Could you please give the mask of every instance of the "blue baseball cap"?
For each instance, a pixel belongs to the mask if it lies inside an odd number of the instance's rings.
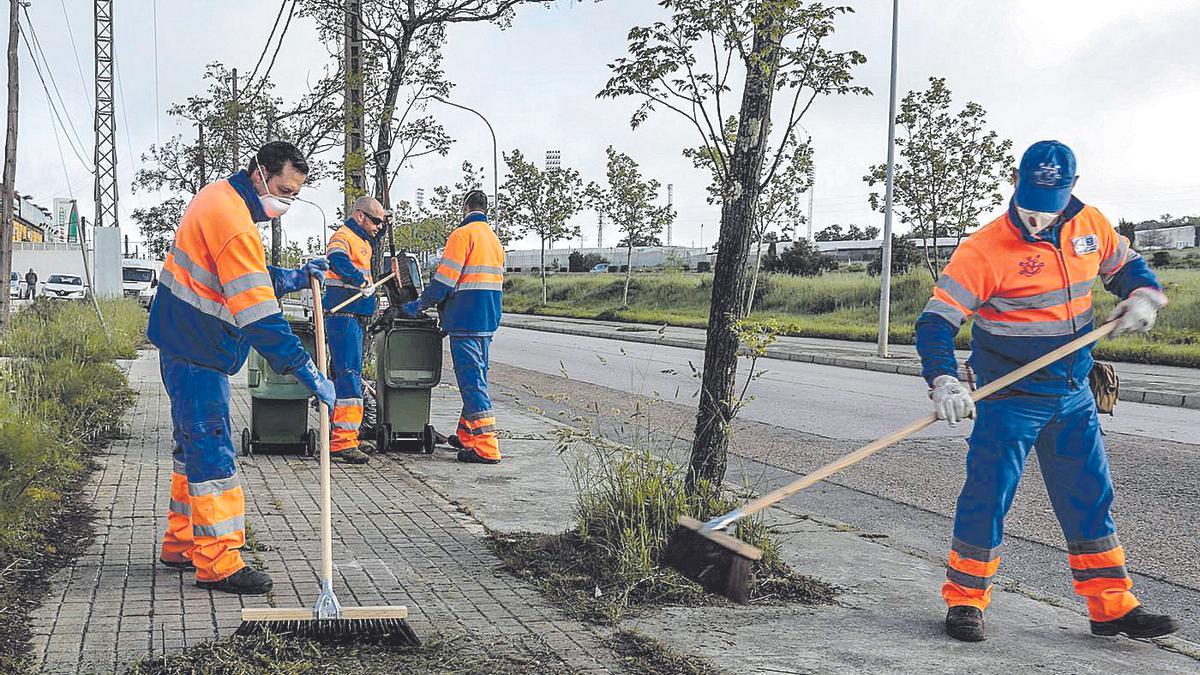
[[[1024,153],[1019,166],[1015,198],[1017,206],[1032,211],[1052,213],[1061,212],[1068,205],[1076,176],[1076,159],[1070,148],[1061,142],[1050,140],[1036,142]]]

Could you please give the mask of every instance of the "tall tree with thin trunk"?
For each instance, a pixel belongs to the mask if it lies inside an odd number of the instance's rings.
[[[4,154],[2,194],[0,198],[0,277],[6,289],[11,275],[12,262],[13,216],[15,197],[16,163],[18,126],[19,90],[18,49],[17,44],[20,30],[19,19],[20,0],[10,0],[9,40],[7,50],[8,76],[6,138]],[[0,330],[7,326],[10,309],[10,294],[5,290],[0,296]]]
[[[1004,203],[998,186],[1008,179],[1015,159],[1011,155],[1012,142],[987,129],[986,112],[978,103],[969,102],[957,113],[951,111],[951,93],[944,78],[931,77],[928,90],[909,92],[902,101],[895,123],[904,131],[895,141],[900,160],[894,168],[893,204],[900,220],[910,225],[913,236],[923,238],[926,267],[934,280],[939,277],[943,259],[935,240],[940,237],[953,237],[960,241],[973,228],[979,226],[979,215]],[[872,187],[886,182],[887,165],[873,165],[864,180]],[[872,208],[882,212],[885,206],[882,194],[873,191],[867,198]]]
[[[643,179],[638,163],[631,157],[608,146],[607,188],[592,183],[588,189],[588,201],[625,236],[617,245],[626,247],[625,277],[622,300],[622,309],[628,307],[629,289],[632,276],[632,254],[635,246],[659,245],[658,236],[674,218],[674,213],[669,206],[658,205],[660,182],[653,179],[647,180]]]
[[[584,187],[579,172],[566,166],[544,170],[525,158],[519,149],[503,156],[509,173],[500,189],[510,224],[514,222],[517,235],[535,235],[540,241],[540,265],[542,306],[548,303],[546,272],[546,250],[556,240],[571,239],[579,236],[580,227],[567,222],[585,206]]]
[[[786,163],[788,144],[803,117],[818,97],[834,94],[866,94],[868,90],[852,85],[852,68],[866,60],[858,51],[834,52],[823,46],[833,33],[836,19],[851,9],[792,0],[663,0],[660,4],[671,14],[669,19],[633,29],[628,34],[628,55],[611,63],[612,76],[600,97],[634,97],[642,102],[630,121],[635,128],[656,110],[664,109],[679,115],[695,131],[720,176],[722,211],[698,413],[688,477],[688,487],[694,491],[700,481],[720,485],[726,470],[730,420],[738,406],[735,389],[739,340],[736,328],[744,314],[749,246],[753,236],[760,195]],[[736,132],[732,140],[725,130],[731,82],[742,82]],[[774,121],[772,111],[777,94],[784,98],[783,115]]]

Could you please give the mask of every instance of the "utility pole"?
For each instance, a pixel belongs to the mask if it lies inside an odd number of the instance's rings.
[[[95,142],[95,220],[94,227],[119,227],[118,217],[117,166],[115,112],[113,101],[113,61],[112,0],[95,0],[94,9],[95,37]]]
[[[366,171],[363,138],[364,119],[361,20],[362,0],[345,0],[345,19],[343,47],[343,59],[345,71],[344,96],[345,137],[344,152],[344,215],[349,217],[353,201],[366,193]],[[377,188],[386,190],[386,185]]]
[[[233,131],[232,146],[231,173],[235,173],[239,170],[240,142],[239,135],[240,131],[239,126],[239,121],[240,104],[238,100],[239,95],[238,84],[238,71],[233,67],[231,75],[231,88],[232,102],[231,106],[232,124]]]
[[[603,248],[604,215],[603,212],[599,212],[599,217],[597,235],[597,248]]]
[[[671,212],[673,205],[673,184],[667,184],[668,208],[668,212]],[[666,242],[667,246],[672,246],[672,228],[673,218],[668,220],[667,227],[667,233]]]
[[[7,281],[10,277],[12,260],[13,218],[15,191],[19,95],[18,46],[20,0],[10,0],[10,12],[9,37],[7,52],[8,68],[7,117],[5,151],[3,169],[3,193],[0,199],[0,215],[2,219],[0,226],[0,278]],[[9,319],[10,305],[9,292],[0,293],[0,329],[6,327]]]
[[[890,289],[892,254],[892,208],[894,173],[894,149],[896,106],[898,13],[899,0],[893,0],[891,56],[890,95],[889,107],[887,168],[885,198],[885,215],[881,256],[881,284],[877,352],[880,357],[889,357]]]

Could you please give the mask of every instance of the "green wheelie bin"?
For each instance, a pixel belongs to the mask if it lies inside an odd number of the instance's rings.
[[[442,366],[442,334],[436,320],[429,318],[406,319],[396,318],[375,336],[377,421],[376,426],[376,447],[381,451],[396,449],[433,453],[436,440],[434,428],[430,423],[431,391],[440,383]]]
[[[255,350],[251,350],[247,363],[247,381],[251,397],[250,427],[242,429],[240,450],[243,455],[250,455],[257,451],[302,452],[307,456],[314,456],[317,446],[316,431],[308,427],[310,390],[293,376],[276,373],[265,359]],[[289,318],[288,322],[293,333],[297,335],[310,355],[315,354],[315,334],[311,320],[305,319]]]

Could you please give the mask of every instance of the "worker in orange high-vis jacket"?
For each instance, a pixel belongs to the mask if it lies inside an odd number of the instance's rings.
[[[179,224],[172,249],[165,260],[148,321],[147,336],[158,347],[162,379],[171,401],[174,461],[167,527],[161,544],[160,561],[170,568],[194,568],[197,587],[243,594],[264,594],[272,588],[271,577],[246,565],[239,551],[245,542],[244,503],[231,427],[229,376],[242,369],[251,346],[264,356],[276,372],[294,375],[331,408],[335,397],[333,384],[320,373],[281,313],[278,296],[309,287],[309,277],[320,277],[328,267],[324,259],[315,259],[298,271],[267,267],[257,224],[282,215],[305,181],[309,166],[296,148],[287,142],[264,144],[245,170],[204,187],[190,202]]]
[[[486,214],[488,204],[486,194],[473,189],[464,198],[462,224],[449,235],[441,260],[430,283],[419,298],[402,306],[401,313],[411,317],[435,305],[439,306],[442,330],[449,335],[452,360],[463,403],[454,444],[460,448],[457,455],[458,462],[497,464],[501,458],[495,427],[496,422],[488,390],[489,346],[500,322],[505,259],[503,246],[489,224]]]
[[[1086,599],[1093,634],[1150,638],[1169,634],[1180,627],[1171,617],[1147,612],[1135,597],[1110,509],[1114,495],[1101,427],[1088,379],[1093,363],[1090,347],[1043,369],[990,398],[974,404],[967,388],[959,382],[953,341],[961,325],[973,315],[971,367],[982,385],[1094,330],[1092,289],[1097,279],[1122,299],[1108,318],[1119,322],[1113,334],[1149,331],[1167,299],[1145,261],[1099,211],[1071,195],[1077,178],[1075,157],[1068,147],[1056,141],[1041,141],[1028,149],[1015,176],[1016,192],[1006,212],[964,241],[951,258],[916,326],[916,342],[938,417],[953,424],[975,416],[966,462],[968,472],[957,505],[943,597],[949,607],[945,623],[947,634],[964,641],[985,639],[983,612],[990,603],[992,580],[999,566],[1004,521],[1029,454],[1035,448],[1051,501],[1065,535],[1075,591]]]
[[[372,281],[371,262],[374,248],[383,230],[386,213],[379,201],[363,195],[355,201],[343,226],[330,238],[326,253],[329,264],[326,280],[325,307],[333,308],[354,297],[358,298],[341,310],[326,316],[326,331],[337,398],[333,413],[331,456],[336,461],[354,464],[366,463],[370,457],[360,448],[359,433],[363,415],[363,340],[364,324],[376,311],[375,287]]]

